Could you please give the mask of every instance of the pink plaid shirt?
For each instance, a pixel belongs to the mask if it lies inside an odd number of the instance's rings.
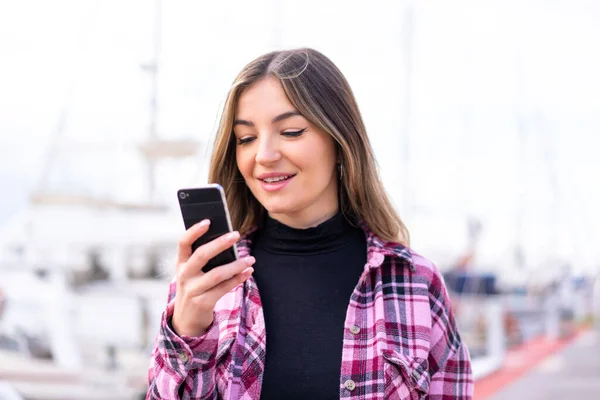
[[[349,302],[344,329],[339,387],[340,399],[392,399],[413,400],[420,399],[443,400],[472,399],[473,383],[469,353],[458,332],[442,277],[432,263],[406,247],[393,243],[384,243],[365,227],[367,235],[367,263]],[[255,279],[251,278],[224,296],[216,305],[214,322],[206,333],[199,337],[180,337],[172,331],[168,323],[173,313],[176,283],[171,282],[168,302],[152,356],[149,372],[149,389],[146,399],[209,399],[256,400],[260,398],[267,342],[262,305]],[[238,249],[241,257],[248,255],[251,247],[250,235],[240,241]]]

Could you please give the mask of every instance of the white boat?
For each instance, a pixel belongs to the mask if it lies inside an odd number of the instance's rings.
[[[171,187],[161,187],[157,182],[156,171],[164,160],[176,161],[195,157],[200,147],[198,141],[186,139],[176,140],[162,138],[157,129],[158,101],[157,94],[159,57],[156,51],[153,59],[144,65],[141,72],[150,76],[150,118],[147,138],[132,149],[129,158],[142,160],[148,174],[137,178],[145,192],[133,199],[123,199],[116,193],[101,195],[88,193],[75,187],[57,185],[55,162],[68,157],[72,144],[79,141],[76,133],[65,134],[69,111],[67,105],[62,111],[46,155],[49,161],[41,172],[41,178],[24,207],[0,228],[0,284],[5,302],[0,320],[0,400],[10,399],[65,400],[101,399],[126,400],[139,399],[145,392],[150,350],[159,327],[160,316],[165,306],[176,241],[184,229],[176,204],[176,191]],[[155,31],[160,32],[160,0],[157,0]],[[110,160],[115,149],[108,146],[103,157]],[[173,203],[164,200],[172,192]]]

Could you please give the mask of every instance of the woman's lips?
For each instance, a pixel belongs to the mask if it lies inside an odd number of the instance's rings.
[[[282,180],[272,181],[274,182],[268,182],[264,179],[258,179],[260,180],[262,189],[268,192],[273,192],[278,191],[284,188],[295,176],[296,175],[289,175],[288,177]]]

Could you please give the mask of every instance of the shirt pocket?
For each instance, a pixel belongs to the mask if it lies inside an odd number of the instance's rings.
[[[429,391],[430,379],[427,360],[422,358],[412,357],[403,354],[388,350],[383,350],[384,364],[384,369],[385,399],[390,400],[418,400],[425,399]]]

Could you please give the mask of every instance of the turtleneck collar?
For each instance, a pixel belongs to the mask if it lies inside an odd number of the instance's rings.
[[[337,250],[345,246],[348,241],[350,235],[355,234],[354,230],[361,230],[352,226],[340,211],[335,216],[315,227],[304,229],[299,229],[290,227],[266,215],[259,230],[256,244],[260,246],[266,251],[277,254],[283,254],[310,255],[326,253]]]

